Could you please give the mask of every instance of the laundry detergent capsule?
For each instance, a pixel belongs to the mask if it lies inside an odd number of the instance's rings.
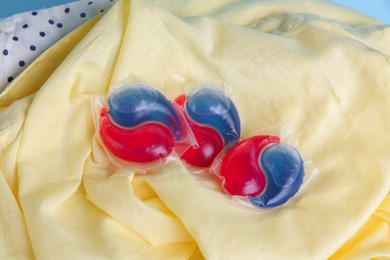
[[[238,112],[232,100],[226,96],[224,92],[215,87],[204,85],[195,87],[188,95],[181,95],[174,100],[181,106],[185,113],[189,125],[196,138],[198,145],[197,147],[191,147],[180,157],[192,166],[202,167],[209,167],[215,158],[224,146],[237,141],[240,137],[240,121]]]
[[[176,141],[180,141],[182,134],[182,124],[177,112],[170,101],[160,92],[147,85],[141,84],[134,84],[132,85],[126,85],[114,90],[107,99],[108,107],[101,110],[100,125],[100,135],[103,142],[108,149],[116,156],[127,161],[144,163],[149,162],[167,157],[172,151]]]
[[[254,206],[261,208],[272,208],[283,204],[297,193],[303,181],[304,173],[304,163],[298,151],[293,147],[289,145],[281,143],[279,137],[267,135],[260,135],[251,137],[241,141],[236,144],[228,151],[223,159],[220,174],[223,180],[222,186],[229,195],[236,196],[246,196]]]

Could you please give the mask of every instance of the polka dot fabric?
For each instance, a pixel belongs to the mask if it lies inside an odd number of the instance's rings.
[[[19,14],[0,20],[0,93],[30,64],[41,54],[60,39],[85,22],[97,15],[107,10],[113,5],[115,1],[109,0],[89,0],[75,2],[47,9],[35,10]]]

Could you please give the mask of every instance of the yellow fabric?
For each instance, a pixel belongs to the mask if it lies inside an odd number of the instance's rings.
[[[390,257],[390,82],[390,29],[362,15],[325,2],[306,0],[220,1],[120,0],[104,15],[83,26],[50,49],[31,66],[0,96],[0,259],[203,259],[322,259],[327,258],[362,259]],[[241,117],[243,135],[260,128],[285,121],[290,122],[300,143],[299,148],[303,157],[312,160],[320,174],[289,205],[267,212],[259,212],[236,205],[215,188],[217,184],[207,180],[199,182],[188,175],[179,160],[145,177],[115,169],[104,160],[104,153],[96,140],[89,100],[91,95],[108,90],[111,86],[135,77],[151,84],[172,98],[181,93],[180,82],[171,79],[182,78],[192,82],[212,82],[224,79],[230,86]]]

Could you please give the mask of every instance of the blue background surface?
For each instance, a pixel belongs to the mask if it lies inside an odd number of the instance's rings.
[[[341,5],[346,6],[372,17],[377,19],[385,24],[390,25],[390,0],[332,0],[330,1]]]
[[[386,24],[390,24],[390,0],[329,0],[331,1],[351,8],[366,14],[379,20]],[[68,2],[74,2],[78,0],[0,0],[0,19],[9,16],[13,14],[36,9],[58,5],[64,4]]]
[[[18,13],[35,10],[37,9],[46,8],[71,2],[75,2],[78,0],[0,0],[0,19],[3,18],[10,16],[13,14]]]

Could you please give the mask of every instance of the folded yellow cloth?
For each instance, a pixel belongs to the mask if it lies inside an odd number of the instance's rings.
[[[105,14],[84,25],[47,51],[0,95],[0,259],[274,259],[365,259],[390,256],[390,44],[390,29],[363,15],[322,1],[300,0],[220,1],[120,0]],[[259,212],[235,204],[214,188],[217,184],[208,180],[198,181],[188,175],[180,161],[175,161],[149,175],[144,176],[114,168],[104,160],[105,154],[96,139],[90,104],[91,96],[134,78],[150,83],[171,98],[183,92],[180,82],[172,79],[182,78],[192,82],[213,82],[226,79],[241,117],[243,135],[260,128],[286,121],[290,122],[300,143],[299,148],[304,159],[311,159],[320,174],[287,206],[265,212]]]

